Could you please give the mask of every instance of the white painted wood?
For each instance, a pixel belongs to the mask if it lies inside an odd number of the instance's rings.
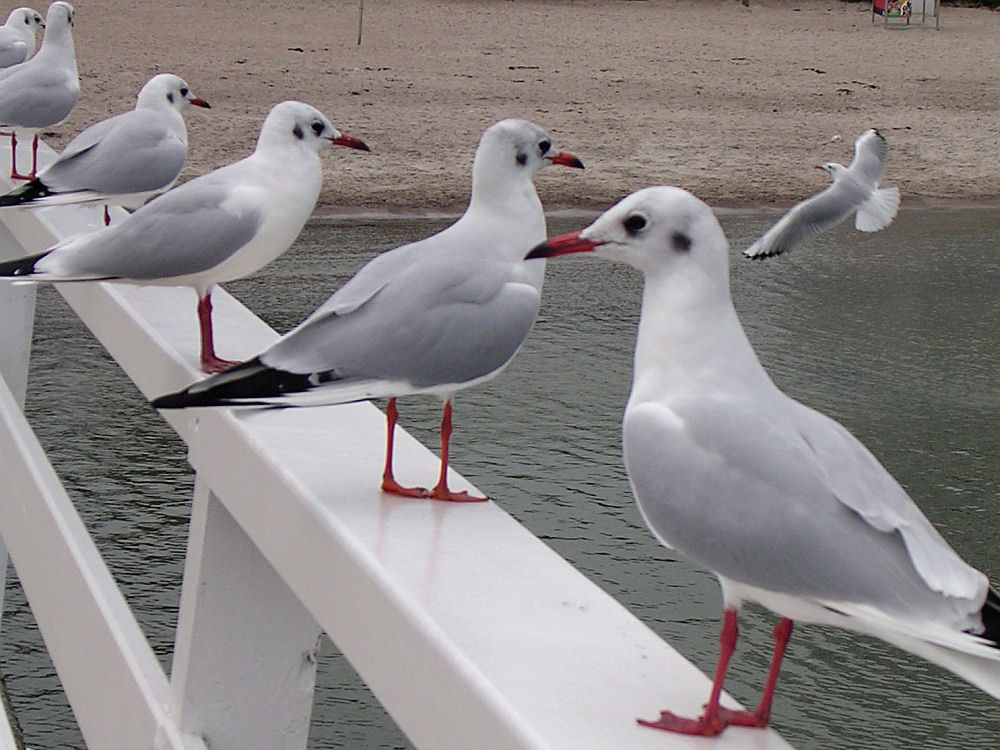
[[[164,674],[69,499],[6,386],[0,382],[0,451],[4,469],[0,476],[0,523],[19,579],[85,739],[91,750],[134,748],[204,750],[204,744],[181,737],[168,713],[168,685]]]
[[[320,628],[201,479],[196,484],[185,575],[171,679],[174,708],[183,731],[203,737],[206,745],[213,750],[306,750],[312,706]]]

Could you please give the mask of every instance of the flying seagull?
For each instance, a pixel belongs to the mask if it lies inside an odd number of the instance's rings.
[[[788,252],[810,237],[837,224],[856,212],[855,226],[859,231],[870,232],[881,230],[891,223],[897,212],[900,200],[898,187],[877,188],[883,173],[887,147],[886,139],[875,129],[868,129],[855,141],[855,157],[848,167],[832,162],[818,166],[830,175],[833,183],[821,192],[799,203],[791,209],[759,239],[743,251],[748,258],[763,258]]]
[[[762,367],[738,319],[729,291],[728,242],[710,208],[685,190],[653,186],[628,196],[581,232],[555,237],[533,249],[528,259],[588,252],[598,257],[632,265],[646,275],[635,355],[633,386],[622,421],[625,464],[641,514],[662,543],[716,574],[722,587],[725,612],[720,656],[709,700],[701,717],[688,720],[668,711],[643,725],[686,734],[716,735],[729,725],[766,727],[783,655],[795,620],[838,626],[877,637],[944,667],[1000,699],[1000,600],[985,575],[963,562],[876,458],[844,426],[781,393]],[[734,711],[718,705],[728,663],[736,644],[738,608],[745,602],[759,603],[783,617],[776,629],[774,654],[761,701],[755,712]]]
[[[556,149],[547,133],[528,121],[508,119],[489,127],[483,135],[473,161],[471,199],[465,214],[452,226],[428,238],[396,248],[374,258],[309,317],[255,359],[152,402],[158,409],[221,405],[328,405],[388,396],[386,459],[382,484],[383,491],[410,497],[428,497],[449,501],[474,501],[487,499],[448,489],[447,474],[454,393],[495,377],[513,358],[533,326],[538,310],[545,262],[524,262],[525,253],[545,236],[545,217],[532,180],[536,172],[551,164],[580,168],[584,165],[573,155]],[[402,487],[393,476],[393,439],[397,418],[396,397],[419,393],[434,394],[443,400],[440,474],[435,488]]]

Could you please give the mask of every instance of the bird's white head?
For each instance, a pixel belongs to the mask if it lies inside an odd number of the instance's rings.
[[[41,15],[36,11],[30,8],[24,7],[13,9],[9,15],[7,21],[7,25],[15,26],[33,35],[40,29],[45,29],[45,23]]]
[[[192,105],[210,109],[208,102],[194,95],[185,81],[176,75],[163,73],[156,75],[146,83],[140,91],[137,98],[137,108],[171,108],[180,112]]]
[[[576,168],[583,168],[582,162],[570,153],[556,149],[547,133],[535,124],[520,119],[505,119],[489,127],[482,136],[474,157],[473,170],[473,191],[495,188],[504,191],[518,181],[530,181],[539,170],[551,164],[556,164]]]
[[[47,10],[45,26],[50,34],[54,30],[63,29],[67,29],[73,25],[75,13],[73,6],[66,2],[59,1],[51,4]]]
[[[296,101],[287,101],[278,104],[273,107],[264,122],[257,143],[257,149],[280,148],[294,147],[314,152],[318,152],[332,144],[363,151],[370,150],[364,142],[337,130],[322,113],[310,105]]]
[[[710,207],[687,191],[674,187],[661,186],[645,188],[630,195],[608,210],[584,230],[552,238],[534,248],[528,255],[528,259],[587,252],[606,259],[628,264],[651,276],[662,276],[679,274],[708,281],[710,285],[728,292],[728,243],[723,231]]]
[[[832,181],[836,181],[843,173],[847,172],[847,168],[839,163],[832,162],[829,162],[817,165],[817,169],[821,169],[828,174]]]

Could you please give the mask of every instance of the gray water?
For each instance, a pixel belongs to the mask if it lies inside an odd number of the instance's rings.
[[[790,256],[752,263],[732,254],[733,293],[749,336],[776,382],[790,394],[842,422],[876,453],[963,557],[995,579],[1000,578],[1000,352],[1000,212],[987,210],[905,211],[888,230],[868,237],[839,226]],[[523,523],[708,673],[714,668],[721,607],[717,582],[711,575],[671,556],[644,528],[632,502],[621,462],[619,422],[628,389],[641,280],[632,270],[583,257],[550,262],[541,318],[513,366],[488,385],[458,396],[453,464]],[[40,290],[27,413],[162,663],[169,670],[184,554],[192,481],[183,446],[50,288]],[[797,748],[996,748],[1000,725],[996,702],[931,665],[877,642],[836,630],[802,625],[793,636],[775,703],[773,725]],[[297,247],[255,277],[228,288],[278,330],[290,328],[377,252],[430,233],[445,221],[354,221],[307,227]],[[11,585],[4,604],[2,666],[27,743],[38,750],[84,747],[20,590]],[[310,749],[411,747],[330,643],[323,644]],[[743,703],[755,705],[767,666],[774,616],[752,607],[742,618],[742,640],[726,686]],[[426,398],[401,401],[402,425],[435,446],[439,404]],[[733,213],[721,217],[734,248],[744,247],[777,216]],[[585,218],[550,220],[550,234],[581,228]],[[651,717],[666,706],[652,694],[633,714]]]

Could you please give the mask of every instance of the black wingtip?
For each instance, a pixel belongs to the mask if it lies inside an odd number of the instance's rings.
[[[311,374],[298,374],[271,368],[261,362],[260,357],[240,364],[231,369],[200,381],[183,390],[157,397],[150,402],[155,409],[175,409],[195,407],[228,406],[238,405],[245,406],[273,406],[274,404],[261,400],[308,390],[316,386],[317,382]],[[330,378],[319,378],[321,383]]]
[[[36,255],[15,259],[10,261],[0,262],[0,277],[14,277],[29,276],[33,274],[38,261],[48,255],[48,251]]]
[[[19,206],[33,201],[51,195],[49,188],[40,180],[36,178],[8,193],[4,195],[0,196],[0,207]]]
[[[996,646],[1000,647],[1000,596],[992,588],[988,590],[986,601],[981,611],[981,615],[983,622],[984,630],[980,635],[984,638],[993,642]]]
[[[744,250],[742,254],[746,259],[753,261],[762,261],[767,259],[776,257],[784,253],[784,249],[776,249],[776,250],[751,254]]]

